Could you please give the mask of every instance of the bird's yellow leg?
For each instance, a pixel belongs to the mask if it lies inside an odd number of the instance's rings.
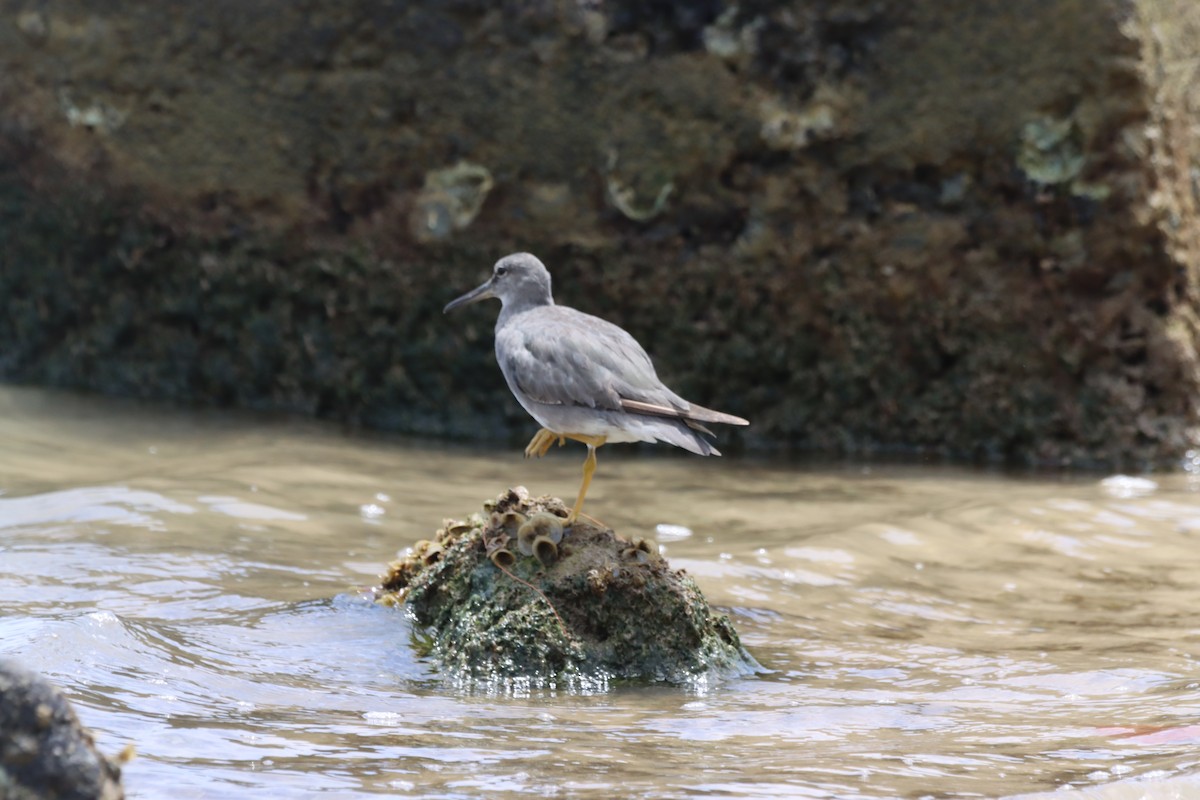
[[[567,519],[567,525],[573,524],[579,515],[588,489],[596,468],[596,457],[595,452],[597,448],[605,443],[607,437],[601,436],[593,436],[565,434],[567,438],[585,443],[588,447],[588,454],[583,466],[583,479],[576,503]]]
[[[573,524],[576,520],[581,510],[587,491],[589,487],[596,468],[596,464],[595,447],[588,445],[588,454],[583,466],[583,479],[576,502],[566,521],[567,526]]]
[[[560,446],[565,445],[565,437],[550,430],[542,427],[534,436],[525,449],[524,453],[526,458],[533,457],[542,457],[546,453],[556,440]]]

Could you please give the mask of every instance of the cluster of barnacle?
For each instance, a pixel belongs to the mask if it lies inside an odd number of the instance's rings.
[[[616,540],[618,550],[619,560],[626,564],[602,564],[586,572],[586,581],[592,592],[597,596],[604,595],[618,577],[623,575],[635,586],[645,585],[646,571],[631,569],[634,564],[641,566],[664,563],[655,541],[641,538],[631,541],[617,535]]]
[[[442,528],[438,530],[432,541],[423,539],[416,542],[402,558],[389,564],[388,573],[382,586],[383,593],[379,598],[387,598],[389,602],[404,602],[409,588],[421,572],[442,560],[447,549],[463,536],[475,528],[471,523],[460,521],[446,520]]]
[[[427,567],[431,566],[441,559],[446,546],[451,544],[464,534],[472,530],[472,526],[467,522],[447,520],[443,528],[438,530],[433,540],[419,540],[413,545],[411,558],[416,560],[421,564]]]
[[[507,570],[517,560],[509,544],[515,540],[517,551],[524,556],[534,556],[545,566],[552,566],[558,559],[558,545],[563,536],[563,522],[558,516],[545,512],[539,512],[527,517],[514,509],[502,512],[493,510],[488,526],[484,529],[483,540],[488,556],[496,566]]]
[[[625,547],[619,552],[622,559],[634,561],[640,564],[647,564],[653,561],[660,560],[661,556],[653,542],[646,539],[640,538]]]

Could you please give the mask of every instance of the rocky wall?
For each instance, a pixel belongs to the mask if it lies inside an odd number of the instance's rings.
[[[515,3],[124,0],[107,3],[0,1],[0,378],[178,401],[288,410],[403,431],[460,436],[527,436],[533,426],[507,394],[490,350],[491,309],[443,319],[441,305],[481,281],[497,256],[526,248],[550,266],[559,300],[619,322],[644,343],[667,380],[688,398],[750,418],[747,445],[829,451],[921,451],[1041,463],[1134,463],[1175,459],[1197,440],[1195,81],[1185,76],[1200,47],[1190,0],[815,0],[688,3],[556,0]]]

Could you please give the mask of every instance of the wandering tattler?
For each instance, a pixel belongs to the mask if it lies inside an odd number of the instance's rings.
[[[525,457],[544,455],[556,440],[561,447],[568,438],[588,446],[580,492],[567,521],[572,523],[580,512],[596,466],[596,449],[606,443],[664,441],[703,456],[721,454],[702,434],[713,435],[702,423],[749,424],[745,419],[691,404],[661,383],[648,355],[633,337],[623,329],[600,318],[553,303],[550,274],[538,258],[526,252],[503,256],[495,265],[490,280],[446,305],[444,312],[487,298],[497,298],[503,303],[495,328],[495,353],[508,386],[522,407],[542,426],[525,449]]]

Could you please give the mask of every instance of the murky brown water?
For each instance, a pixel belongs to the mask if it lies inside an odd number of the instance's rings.
[[[27,390],[0,389],[0,655],[15,657],[63,685],[108,752],[134,742],[140,756],[125,769],[131,798],[311,797],[823,797],[840,798],[1001,797],[1079,786],[1055,798],[1200,797],[1200,496],[1188,475],[1157,476],[1154,483],[1101,482],[1100,476],[1018,478],[938,468],[780,465],[742,460],[650,457],[620,447],[604,448],[587,510],[626,534],[653,535],[659,522],[691,529],[659,538],[671,562],[695,575],[711,601],[729,610],[748,647],[771,672],[698,689],[642,688],[591,695],[515,691],[501,696],[450,690],[412,653],[404,612],[372,606],[359,596],[397,551],[515,482],[570,497],[576,489],[581,449],[554,450],[543,462],[523,461],[519,451],[346,437],[329,428],[244,417],[159,411]]]

